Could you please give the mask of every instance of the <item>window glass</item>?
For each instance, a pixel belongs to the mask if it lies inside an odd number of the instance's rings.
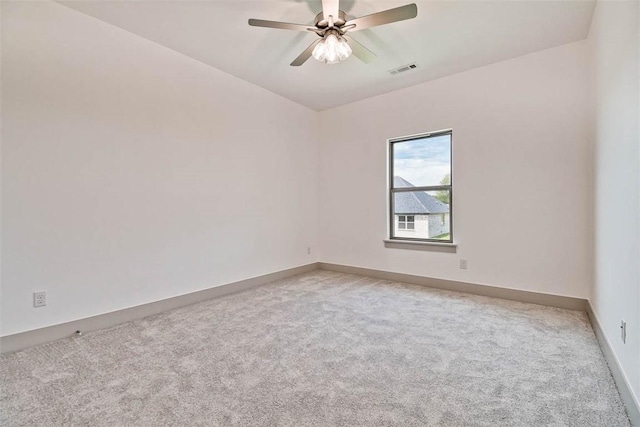
[[[394,187],[427,186],[434,186],[443,184],[451,174],[451,134],[432,137],[424,137],[400,142],[392,143],[393,151],[393,164],[394,176],[401,177]]]

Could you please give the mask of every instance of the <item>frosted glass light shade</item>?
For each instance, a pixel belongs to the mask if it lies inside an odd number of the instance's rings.
[[[317,60],[321,62],[324,62],[326,55],[326,50],[324,44],[324,40],[321,40],[315,47],[312,52],[312,56]]]
[[[338,56],[340,60],[344,60],[348,58],[351,54],[352,53],[352,49],[344,38],[340,38],[338,42],[337,48],[336,48]]]
[[[330,35],[326,37],[324,43],[326,51],[326,56],[325,61],[330,64],[334,64],[340,61],[338,56],[337,49],[339,43],[337,38],[334,34],[330,34]]]

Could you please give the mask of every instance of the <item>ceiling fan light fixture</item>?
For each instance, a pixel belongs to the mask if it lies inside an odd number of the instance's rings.
[[[328,35],[317,44],[313,50],[312,55],[316,60],[329,64],[334,64],[347,59],[352,54],[352,49],[344,38],[332,33]]]

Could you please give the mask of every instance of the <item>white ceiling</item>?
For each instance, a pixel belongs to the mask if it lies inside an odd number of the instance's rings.
[[[377,54],[376,60],[367,66],[354,57],[335,65],[322,64],[311,58],[302,67],[292,67],[288,64],[316,38],[315,34],[248,26],[247,19],[252,18],[310,24],[321,9],[321,0],[268,0],[156,1],[152,0],[126,1],[83,0],[58,2],[158,43],[316,110],[321,110],[363,99],[469,69],[582,39],[587,36],[596,0],[567,0],[545,1],[536,0],[466,1],[415,1],[418,7],[418,18],[352,33],[353,37]],[[341,0],[340,7],[351,17],[358,17],[411,3],[411,0],[390,1],[374,0]],[[418,64],[418,69],[398,75],[389,75],[388,70],[413,62]]]

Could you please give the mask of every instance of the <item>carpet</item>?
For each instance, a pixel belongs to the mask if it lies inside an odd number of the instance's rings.
[[[58,426],[63,425],[121,426],[125,425],[354,426],[629,426],[629,420],[585,313],[428,288],[345,274],[319,270],[270,284],[102,330],[0,356],[0,422],[4,425]]]

